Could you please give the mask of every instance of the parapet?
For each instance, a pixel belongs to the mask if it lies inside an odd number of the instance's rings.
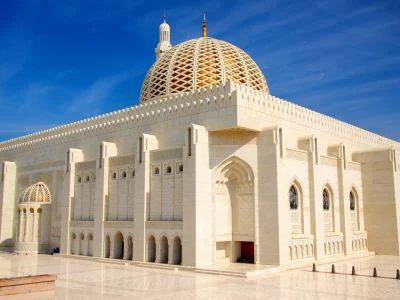
[[[238,106],[253,110],[282,119],[334,134],[344,139],[356,140],[375,147],[391,146],[400,151],[400,144],[394,141],[316,112],[243,85],[236,84],[231,81],[226,82],[189,92],[185,92],[151,100],[136,106],[108,113],[69,124],[42,131],[6,141],[0,143],[0,154],[13,153],[95,136],[120,130],[174,119],[182,117],[211,111],[221,108],[233,106]]]

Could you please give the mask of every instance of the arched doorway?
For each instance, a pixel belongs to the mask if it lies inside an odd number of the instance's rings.
[[[179,236],[176,236],[173,240],[173,258],[172,263],[176,265],[181,265],[182,263],[182,245],[181,240]]]
[[[79,236],[79,250],[78,254],[80,255],[84,255],[84,235],[82,232]]]
[[[133,256],[133,241],[132,236],[129,236],[127,240],[127,258],[128,260],[132,260]]]
[[[93,256],[93,237],[92,233],[89,233],[87,237],[87,255],[89,256]]]
[[[113,258],[116,259],[123,259],[124,255],[124,242],[122,233],[119,231],[117,231],[114,236],[114,243],[113,241],[114,247],[114,254]]]
[[[108,234],[105,239],[104,252],[104,257],[106,258],[110,258],[110,237]]]
[[[147,261],[150,262],[155,262],[156,258],[156,244],[155,239],[153,235],[150,235],[148,239],[147,248]]]
[[[71,234],[70,247],[70,254],[75,254],[76,240],[76,234],[74,233]]]
[[[227,159],[216,168],[215,175],[215,221],[214,219],[216,237],[215,254],[216,262],[228,261],[233,262],[237,262],[254,263],[255,221],[254,198],[254,174],[250,165],[240,158],[234,156]]]
[[[162,236],[160,242],[160,257],[159,262],[162,263],[168,263],[168,240],[166,236]]]

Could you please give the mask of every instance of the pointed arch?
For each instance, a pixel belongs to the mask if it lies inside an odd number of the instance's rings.
[[[87,237],[87,246],[86,255],[89,256],[93,256],[93,233],[90,231],[89,230]]]
[[[224,238],[215,243],[216,259],[229,259],[234,263],[240,258],[245,257],[249,261],[254,261],[255,221],[254,184],[254,172],[251,166],[245,161],[234,155],[227,158],[215,167],[214,171],[215,195],[215,217],[214,227],[216,235],[224,236]],[[248,236],[244,241],[239,238],[233,239],[234,236]]]
[[[240,178],[241,182],[249,182],[254,180],[254,173],[250,165],[242,159],[236,156],[231,156],[221,163],[218,166],[215,171],[215,181],[225,181],[229,176],[233,172],[238,175],[238,179]]]
[[[74,231],[71,233],[70,246],[70,254],[75,254],[76,242],[76,234]]]
[[[119,230],[117,230],[114,235],[113,241],[114,253],[113,258],[116,259],[123,259],[124,255],[124,238],[122,232]]]
[[[155,262],[156,260],[156,240],[154,235],[152,234],[150,234],[147,239],[147,262]]]
[[[349,191],[348,196],[348,202],[350,214],[350,222],[351,230],[355,231],[359,230],[360,226],[360,212],[361,214],[360,207],[359,193],[357,187],[353,184],[352,184]]]
[[[291,228],[292,234],[302,233],[303,231],[303,188],[298,178],[296,177],[291,180],[287,192],[288,198],[288,208],[290,211],[290,216]]]

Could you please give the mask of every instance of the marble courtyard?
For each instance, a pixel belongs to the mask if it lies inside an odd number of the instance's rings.
[[[330,300],[345,299],[384,300],[397,299],[400,288],[400,280],[371,277],[374,266],[378,271],[378,275],[393,277],[400,266],[400,258],[393,256],[376,256],[335,263],[337,272],[350,272],[353,264],[360,275],[369,275],[369,277],[334,274],[329,274],[331,265],[318,266],[318,270],[329,273],[312,273],[310,267],[303,269],[278,273],[252,279],[247,279],[180,271],[176,272],[151,268],[129,266],[84,260],[62,258],[44,255],[34,256],[27,256],[4,254],[0,254],[0,277],[17,276],[28,274],[54,273],[58,275],[55,291],[30,294],[28,299],[109,299],[188,300],[213,299],[217,300],[284,299],[290,300],[307,299],[322,299]],[[25,295],[17,295],[6,298],[11,300],[26,299]]]

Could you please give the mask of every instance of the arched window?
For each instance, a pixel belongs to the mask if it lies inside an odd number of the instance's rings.
[[[297,210],[298,206],[298,199],[297,192],[294,186],[291,186],[290,190],[289,191],[289,199],[290,209],[293,210]]]
[[[131,177],[135,177],[135,170],[132,170],[131,175]]]
[[[81,183],[82,180],[80,176],[79,175],[77,180],[79,184],[80,183]]]
[[[154,170],[154,174],[157,175],[159,174],[159,169],[157,166]]]
[[[184,165],[180,164],[178,169],[180,174],[182,171],[183,173],[183,166]]]
[[[112,178],[115,179],[116,179],[116,172],[113,172],[112,174]]]
[[[169,174],[171,173],[171,168],[172,167],[168,166],[166,168],[166,173]]]
[[[123,170],[122,174],[122,178],[126,178],[126,174],[127,175],[125,170],[124,172]]]
[[[86,180],[84,181],[89,182],[90,178],[87,174],[86,179]]]
[[[350,192],[349,196],[350,204],[350,210],[353,211],[355,210],[355,198],[353,192]]]
[[[326,188],[325,190],[324,188],[323,193],[323,210],[329,210],[330,206],[330,203],[329,194]]]

